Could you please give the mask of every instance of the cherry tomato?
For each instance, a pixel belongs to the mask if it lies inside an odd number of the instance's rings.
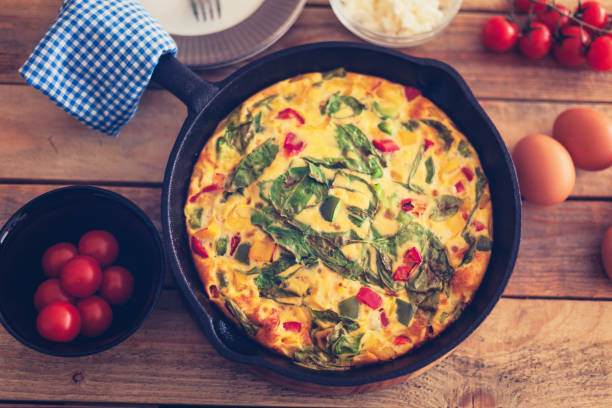
[[[49,304],[55,301],[63,301],[74,304],[75,300],[72,296],[68,295],[61,286],[60,279],[56,278],[52,278],[41,283],[34,294],[34,305],[37,311],[39,311]]]
[[[62,242],[53,245],[44,252],[42,258],[42,267],[45,275],[49,277],[58,277],[62,267],[65,263],[77,255],[78,252],[76,246],[67,242]]]
[[[569,23],[569,19],[568,15],[572,15],[570,9],[558,3],[554,3],[555,7],[564,13],[564,15],[559,13],[558,11],[552,8],[548,8],[537,15],[537,21],[538,21],[544,24],[549,28],[551,32],[555,32]]]
[[[523,54],[529,58],[535,59],[544,57],[549,53],[552,43],[552,36],[548,27],[542,23],[538,22],[531,22],[526,33],[522,33],[519,39],[518,45],[521,52]]]
[[[482,34],[483,44],[489,49],[496,52],[504,52],[513,48],[516,43],[518,35],[518,29],[515,23],[508,21],[505,17],[497,16],[489,19],[483,27]]]
[[[607,11],[599,2],[595,1],[588,1],[583,3],[577,8],[575,12],[575,16],[584,22],[598,28],[605,28],[608,20]]]
[[[594,40],[590,46],[587,56],[587,61],[590,67],[597,71],[608,71],[612,69],[612,38],[608,36],[603,36]]]
[[[586,30],[582,29],[578,26],[566,26],[561,31],[561,41],[554,45],[553,50],[554,56],[561,64],[572,67],[582,65],[586,60],[586,48],[590,42],[590,37]]]
[[[91,257],[86,255],[78,255],[66,263],[62,269],[60,277],[63,289],[70,295],[81,298],[90,296],[96,292],[100,286],[102,279],[102,273],[98,261]]]
[[[546,10],[546,6],[541,4],[533,3],[529,0],[515,0],[514,3],[517,8],[521,11],[527,12],[531,10],[532,8],[534,13],[540,12]]]
[[[103,267],[112,264],[117,259],[118,253],[118,243],[114,236],[109,232],[101,230],[94,230],[86,233],[80,238],[78,245],[79,251],[81,254],[88,255],[96,259]]]
[[[37,318],[37,330],[42,337],[48,340],[58,342],[68,342],[76,338],[80,331],[81,327],[81,317],[76,307],[70,303],[61,301],[57,301],[48,305],[41,310]]]
[[[119,266],[111,266],[104,270],[99,294],[111,304],[118,305],[126,303],[131,296],[134,288],[134,279],[132,274],[126,268]]]
[[[88,337],[97,337],[106,331],[110,326],[112,322],[113,316],[111,308],[105,300],[98,296],[93,296],[79,300],[76,305],[81,317],[82,323],[81,330],[81,334]]]

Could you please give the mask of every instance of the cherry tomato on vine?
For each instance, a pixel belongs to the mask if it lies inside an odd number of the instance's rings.
[[[586,49],[590,42],[590,36],[585,29],[578,26],[566,26],[561,31],[561,37],[557,43],[553,48],[553,53],[556,59],[563,65],[573,67],[584,64],[586,60]]]
[[[518,34],[518,29],[516,24],[501,16],[496,16],[491,18],[484,24],[482,32],[482,39],[485,46],[489,49],[496,52],[504,52],[513,48],[517,42]]]
[[[590,67],[597,71],[607,71],[612,70],[612,38],[608,36],[603,36],[594,40],[590,46],[587,55],[587,61]]]
[[[70,303],[61,301],[57,301],[48,305],[41,310],[37,318],[37,330],[42,337],[48,340],[58,342],[69,342],[78,336],[81,328],[81,317],[76,307]]]
[[[76,306],[80,314],[82,322],[81,329],[81,334],[88,337],[97,337],[106,331],[110,326],[112,322],[113,316],[111,308],[105,300],[98,296],[95,295],[78,301]]]
[[[91,257],[86,255],[78,255],[66,263],[62,269],[60,277],[63,289],[70,295],[81,298],[90,296],[96,292],[100,286],[102,279],[102,272],[98,261]]]
[[[575,16],[585,23],[589,24],[598,28],[605,28],[608,20],[607,11],[599,2],[595,1],[588,1],[581,4],[575,11]]]
[[[49,277],[58,277],[60,273],[62,266],[72,258],[77,255],[77,249],[73,244],[66,242],[60,242],[49,247],[43,254],[41,263],[45,275]]]
[[[537,21],[538,21],[544,24],[549,28],[551,32],[555,32],[559,27],[559,29],[563,27],[569,23],[569,19],[568,15],[572,14],[569,8],[555,2],[554,5],[558,10],[562,11],[565,15],[560,14],[558,11],[552,8],[548,8],[537,15]]]
[[[75,299],[64,291],[58,278],[52,278],[41,283],[34,294],[34,305],[37,311],[39,311],[49,304],[55,301],[64,301],[70,303],[74,303]]]
[[[531,10],[532,8],[534,13],[540,12],[546,10],[546,6],[542,4],[534,3],[530,0],[514,0],[514,3],[517,8],[521,11],[527,12]]]
[[[549,53],[552,43],[552,36],[548,27],[542,23],[538,22],[531,22],[525,33],[521,33],[518,43],[521,53],[529,58],[535,59],[544,57]]]
[[[123,267],[119,266],[111,266],[104,270],[99,294],[111,304],[118,305],[126,303],[131,296],[134,288],[134,279],[130,271]]]
[[[119,247],[116,238],[109,232],[102,230],[93,230],[84,234],[80,239],[78,245],[79,251],[81,254],[88,255],[96,259],[102,267],[112,264],[117,259]]]

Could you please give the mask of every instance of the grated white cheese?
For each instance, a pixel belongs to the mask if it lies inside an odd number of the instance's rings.
[[[444,14],[441,9],[440,0],[342,0],[346,10],[356,20],[372,31],[392,35],[403,36],[421,33],[432,30],[442,22]]]

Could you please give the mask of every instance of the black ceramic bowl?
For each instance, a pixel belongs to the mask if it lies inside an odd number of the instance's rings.
[[[103,351],[123,341],[139,328],[152,309],[161,291],[165,266],[164,250],[157,231],[145,213],[128,199],[111,191],[89,186],[75,186],[53,190],[34,199],[18,210],[7,222],[0,231],[0,321],[10,334],[25,345],[40,352],[57,356],[83,356]],[[39,284],[45,279],[41,265],[42,254],[50,246],[58,242],[66,241],[76,244],[83,233],[95,229],[102,229],[110,232],[117,238],[119,245],[119,256],[115,264],[128,268],[135,277],[134,294],[124,306],[113,306],[113,321],[111,327],[99,337],[91,338],[80,336],[68,343],[58,343],[45,340],[37,333],[36,326],[37,313],[33,305],[33,296]]]

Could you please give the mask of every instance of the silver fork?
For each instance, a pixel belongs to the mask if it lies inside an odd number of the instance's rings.
[[[201,16],[202,21],[206,22],[208,19],[212,20],[221,18],[221,2],[220,0],[190,0],[191,5],[195,18],[199,21]],[[213,2],[214,1],[215,5],[213,7]],[[216,12],[216,18],[215,15],[215,10]]]

